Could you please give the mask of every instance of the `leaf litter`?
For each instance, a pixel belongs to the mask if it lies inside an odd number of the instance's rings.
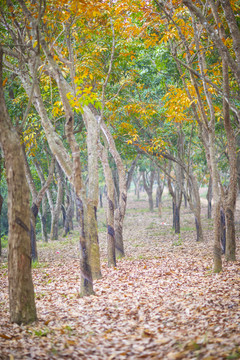
[[[203,214],[205,243],[196,243],[194,229],[183,230],[180,236],[173,233],[170,226],[171,208],[166,209],[161,220],[156,213],[147,212],[147,200],[135,202],[132,195],[129,201],[124,233],[126,257],[118,261],[117,268],[108,268],[106,262],[106,237],[104,232],[99,232],[102,262],[102,278],[94,282],[95,296],[79,298],[79,262],[77,254],[78,248],[77,242],[72,240],[55,242],[54,246],[41,248],[38,253],[44,266],[33,269],[33,276],[39,322],[26,326],[9,323],[7,280],[7,269],[1,265],[0,276],[0,359],[94,359],[98,360],[131,359],[200,359],[205,360],[240,359],[240,262],[230,263],[223,262],[224,270],[221,274],[212,274],[212,227],[210,222],[205,220]],[[182,227],[195,223],[188,209],[182,209]],[[99,215],[99,221],[104,221],[104,210]],[[239,239],[237,239],[238,250],[239,254]]]

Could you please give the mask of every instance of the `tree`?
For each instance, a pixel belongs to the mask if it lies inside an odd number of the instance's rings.
[[[8,189],[8,206],[9,228],[8,239],[9,243],[8,272],[9,288],[10,314],[11,321],[19,324],[24,323],[34,322],[37,318],[34,297],[34,291],[31,272],[30,230],[30,214],[29,191],[24,170],[24,161],[19,136],[16,130],[12,125],[6,106],[2,84],[2,61],[3,51],[0,47],[0,131],[0,144],[4,154],[7,177]]]

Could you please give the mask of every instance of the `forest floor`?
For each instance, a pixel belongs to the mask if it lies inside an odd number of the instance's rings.
[[[31,325],[21,326],[9,323],[6,256],[0,264],[0,359],[87,359],[105,360],[124,359],[164,359],[168,360],[189,359],[215,360],[226,359],[240,359],[240,274],[239,247],[240,228],[237,224],[238,261],[234,263],[227,263],[223,260],[224,271],[219,274],[212,274],[212,221],[206,219],[206,210],[204,206],[202,216],[204,227],[205,243],[197,243],[195,237],[194,219],[189,209],[182,208],[181,219],[182,235],[174,235],[172,228],[172,215],[169,199],[164,198],[162,215],[160,219],[157,210],[150,214],[146,196],[141,193],[141,199],[137,201],[134,195],[130,193],[125,223],[124,234],[126,257],[118,261],[117,268],[108,268],[106,262],[106,224],[104,214],[104,209],[100,209],[98,215],[102,263],[102,279],[94,281],[94,288],[96,295],[84,298],[79,297],[79,264],[78,233],[76,229],[68,238],[46,244],[38,242],[39,262],[32,271],[36,296],[36,303],[39,321]]]

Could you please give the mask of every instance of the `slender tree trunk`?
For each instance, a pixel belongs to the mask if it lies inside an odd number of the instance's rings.
[[[80,262],[81,282],[81,286],[80,297],[88,296],[94,294],[93,287],[93,282],[91,268],[89,261],[89,256],[88,252],[89,244],[87,244],[87,236],[86,232],[87,228],[86,213],[87,213],[86,208],[84,211],[84,205],[82,201],[77,197],[77,205],[79,210],[80,216],[80,227],[81,231],[80,236]]]
[[[226,249],[225,256],[227,261],[234,261],[236,260],[236,256],[235,252],[236,252],[235,232],[234,213],[234,212],[229,205],[226,209]]]
[[[99,154],[102,162],[107,189],[107,242],[108,262],[108,266],[116,266],[116,259],[115,242],[114,219],[114,182],[112,177],[112,173],[108,160],[108,154],[107,145],[106,143],[104,148],[101,144],[99,144]]]
[[[223,254],[225,254],[226,250],[226,220],[224,211],[221,207],[220,212],[220,239],[222,251]]]
[[[172,227],[175,231],[175,203],[173,197],[172,199],[172,216],[173,220],[172,223]]]
[[[153,212],[154,210],[153,193],[153,187],[155,174],[155,170],[154,169],[150,171],[150,175],[148,180],[144,170],[142,173],[143,185],[146,192],[148,196],[149,208],[150,212]]]
[[[0,193],[0,256],[2,256],[2,251],[1,236],[1,214],[3,202],[3,198]],[[1,177],[0,175],[0,179],[1,181]],[[1,168],[0,170],[1,172]]]
[[[150,212],[153,212],[154,211],[154,207],[153,196],[152,192],[149,192],[148,194],[148,198],[149,208]]]
[[[203,234],[201,222],[200,220],[199,222],[199,218],[195,216],[195,220],[196,232],[197,235],[196,240],[198,242],[203,241]]]
[[[211,219],[212,217],[212,179],[210,175],[209,181],[207,194],[208,208],[208,219]]]
[[[156,206],[158,209],[158,213],[160,218],[162,215],[162,197],[164,189],[165,183],[165,175],[163,181],[161,181],[160,174],[160,172],[158,168],[157,175],[157,182],[158,184],[156,196]]]
[[[93,279],[98,279],[102,277],[101,271],[100,256],[99,242],[98,233],[97,214],[98,200],[99,189],[98,164],[98,144],[100,135],[100,131],[99,124],[97,119],[92,112],[86,110],[83,116],[85,124],[87,128],[87,139],[88,161],[88,175],[89,179],[88,184],[87,209],[88,209],[87,215],[88,223],[88,233],[90,241],[90,246],[89,250],[90,258],[90,262],[92,273]]]
[[[126,211],[127,197],[126,173],[121,157],[117,151],[117,150],[112,136],[105,123],[101,123],[101,130],[105,137],[107,141],[111,155],[112,155],[116,164],[118,172],[119,186],[119,196],[118,207],[119,208],[115,209],[114,220],[116,255],[119,257],[124,257],[125,255],[124,251],[123,236],[123,223]]]
[[[71,213],[71,200],[69,195],[69,191],[68,194],[66,197],[65,217],[64,224],[64,236],[66,236],[70,233],[70,229]]]
[[[57,197],[55,205],[52,211],[52,218],[50,235],[50,239],[53,240],[58,240],[59,234],[58,235],[59,227],[59,218],[61,210],[61,206],[63,201],[63,195],[64,191],[63,186],[63,174],[62,170],[57,162],[56,161],[56,165],[57,185]]]
[[[168,178],[168,186],[169,192],[172,197],[173,211],[173,229],[175,229],[175,233],[178,234],[180,233],[180,210],[182,198],[182,192],[178,185],[179,184],[176,184],[175,191],[173,189],[170,178]],[[178,179],[179,178],[175,179],[178,180]],[[169,169],[170,171],[170,166]]]
[[[180,234],[180,210],[178,206],[177,205],[176,203],[175,205],[174,214],[174,218],[175,232],[176,234]]]
[[[30,225],[30,229],[31,247],[31,255],[32,261],[37,261],[38,259],[37,247],[36,234],[36,220],[38,213],[38,208],[35,203],[33,203],[31,208]]]
[[[103,208],[103,187],[100,187],[99,190],[99,200],[100,208]]]
[[[213,217],[214,231],[214,235],[213,258],[214,266],[213,270],[216,274],[222,271],[221,245],[220,242],[220,215],[219,217],[220,211],[221,201],[219,185],[218,180],[217,168],[215,152],[215,137],[214,130],[212,130],[209,137],[210,139],[209,143],[210,145],[210,153],[211,169],[211,173],[213,189],[213,205],[214,203],[213,211],[214,219]]]
[[[184,207],[187,208],[187,198],[185,194],[183,194],[184,198]]]
[[[0,256],[2,256],[2,250],[1,235],[1,214],[3,202],[3,198],[0,192]],[[1,147],[0,149],[0,183],[1,185],[2,173],[2,160]],[[1,191],[1,187],[0,189]]]
[[[48,242],[47,222],[47,208],[46,203],[47,199],[45,194],[42,201],[42,209],[40,217],[41,221],[41,226],[42,238],[43,242]]]
[[[11,321],[19,324],[24,323],[30,323],[37,320],[36,310],[34,298],[34,290],[31,272],[31,258],[30,253],[31,249],[30,240],[30,207],[29,203],[30,199],[29,192],[24,169],[24,160],[19,137],[17,133],[13,127],[6,107],[2,85],[2,51],[0,48],[0,144],[4,153],[7,179],[8,189],[8,216],[9,222],[8,245],[8,277],[9,291],[10,317]]]
[[[230,176],[228,188],[225,193],[224,200],[224,204],[226,219],[226,248],[225,257],[227,261],[236,261],[236,250],[235,227],[235,218],[234,220],[237,194],[237,168],[236,145],[236,141],[234,132],[231,124],[230,117],[230,111],[228,102],[224,98],[223,100],[224,126],[227,138],[228,150],[230,172]],[[223,57],[223,87],[224,93],[230,95],[228,65],[227,59]],[[238,48],[239,50],[239,43]]]

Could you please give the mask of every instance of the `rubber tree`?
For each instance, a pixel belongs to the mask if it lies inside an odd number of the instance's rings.
[[[8,191],[8,215],[9,221],[8,244],[8,277],[10,316],[11,322],[27,324],[37,320],[36,310],[34,296],[34,290],[31,271],[31,256],[30,233],[30,195],[24,168],[24,159],[19,136],[10,119],[5,102],[3,89],[2,85],[3,81],[2,74],[2,62],[3,53],[0,47],[0,144],[4,155],[7,179]]]

